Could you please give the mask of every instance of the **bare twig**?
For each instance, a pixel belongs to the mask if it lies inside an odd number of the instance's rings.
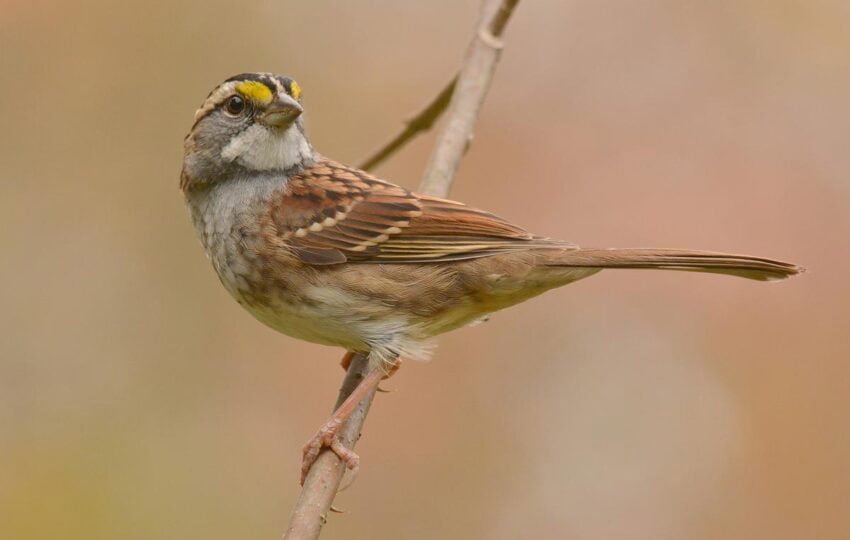
[[[288,528],[284,536],[285,540],[313,539],[318,538],[345,471],[345,466],[333,452],[324,451],[319,456],[307,476],[291,516]],[[374,396],[374,391],[363,399],[340,430],[339,435],[341,441],[347,448],[352,448],[358,439]],[[335,411],[354,390],[367,373],[369,368],[368,355],[357,352],[352,360],[340,390],[334,409]]]
[[[379,149],[374,152],[359,165],[360,169],[368,170],[372,169],[390,157],[418,135],[431,129],[435,123],[448,107],[456,88],[459,74],[457,74],[423,109],[405,122],[405,128]],[[479,35],[483,32],[495,38],[500,38],[518,0],[504,0],[500,2],[486,2],[482,10],[482,15],[479,27]],[[498,51],[492,61],[493,69],[498,58]],[[467,57],[468,59],[472,48],[478,40],[474,40]],[[474,115],[477,116],[477,107]]]
[[[502,44],[499,38],[518,0],[486,0],[483,5],[477,32],[470,45],[463,65],[458,75],[455,94],[451,100],[449,116],[438,139],[420,184],[420,192],[445,197],[448,193],[461,160],[473,137],[474,127],[501,54]]]
[[[416,136],[429,130],[446,109],[454,92],[457,79],[456,75],[440,92],[435,98],[418,113],[405,122],[405,128],[387,143],[363,161],[358,167],[364,170],[369,170],[375,167],[390,157]]]
[[[437,196],[447,196],[456,170],[471,137],[478,114],[490,84],[502,47],[498,39],[519,0],[484,0],[478,25],[459,74],[426,108],[410,121],[405,130],[363,164],[363,168],[373,167],[395,152],[419,132],[429,129],[448,105],[450,112],[446,125],[440,135],[426,173],[420,185],[420,192]],[[318,538],[345,471],[345,466],[333,452],[323,451],[310,470],[291,516],[289,526],[284,536],[284,540],[312,540]],[[341,429],[339,435],[345,447],[352,448],[359,437],[375,393],[374,389],[360,403]],[[367,354],[357,353],[350,364],[334,409],[338,408],[368,373],[370,368]]]

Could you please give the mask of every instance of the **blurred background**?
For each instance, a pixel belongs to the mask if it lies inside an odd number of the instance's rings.
[[[507,31],[504,58],[452,196],[503,215],[534,231],[592,246],[657,246],[714,249],[776,257],[806,265],[810,273],[779,285],[684,273],[608,272],[498,314],[487,324],[446,335],[431,363],[406,363],[377,398],[358,449],[364,462],[359,480],[336,500],[348,513],[330,516],[323,538],[840,539],[850,538],[850,249],[850,32],[850,4],[842,0],[733,0],[559,1],[522,1]],[[478,1],[225,2],[218,0],[143,2],[0,0],[0,306],[0,538],[278,538],[296,497],[301,445],[328,415],[344,373],[337,363],[343,351],[292,340],[260,325],[228,297],[201,251],[177,187],[184,137],[196,108],[214,85],[237,72],[263,70],[292,75],[304,89],[309,131],[318,150],[338,160],[355,164],[399,129],[456,71],[477,16]],[[410,188],[417,184],[434,135],[421,138],[375,172]]]

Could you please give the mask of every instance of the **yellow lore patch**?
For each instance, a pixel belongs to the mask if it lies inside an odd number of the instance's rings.
[[[291,94],[294,99],[299,100],[300,100],[301,94],[301,89],[297,82],[293,81],[292,81],[290,86],[291,90]]]
[[[267,104],[271,102],[273,98],[273,95],[270,89],[263,83],[255,81],[248,81],[240,83],[236,86],[236,90],[245,97],[259,104]]]

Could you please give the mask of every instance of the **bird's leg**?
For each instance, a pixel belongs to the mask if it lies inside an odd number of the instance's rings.
[[[386,374],[385,379],[390,377],[398,370],[401,365],[401,359],[398,358],[392,361],[382,361],[382,366]],[[340,366],[346,371],[347,371],[353,359],[355,352],[353,351],[347,351],[340,361]],[[377,391],[383,393],[388,393],[393,392],[390,390],[386,390],[380,387],[378,387]]]
[[[354,452],[342,444],[338,437],[338,431],[360,402],[366,396],[378,385],[381,380],[393,374],[400,365],[400,360],[385,362],[371,369],[347,398],[303,448],[301,475],[302,486],[310,469],[317,459],[323,448],[329,448],[344,462],[346,466],[356,474],[359,464],[359,456]],[[354,353],[349,353],[343,358],[343,362]]]
[[[402,365],[402,359],[397,357],[389,360],[381,360],[380,368],[384,373],[383,379],[388,379],[394,375]]]
[[[347,351],[342,358],[340,362],[341,367],[347,372],[355,354],[354,351]]]

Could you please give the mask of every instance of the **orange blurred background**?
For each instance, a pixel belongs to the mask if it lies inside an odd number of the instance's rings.
[[[430,364],[407,363],[377,399],[358,449],[364,463],[359,480],[336,500],[348,513],[330,516],[323,538],[850,539],[850,146],[850,4],[841,0],[546,1],[521,2],[507,31],[504,56],[453,196],[516,221],[533,231],[591,246],[662,246],[726,250],[780,258],[806,265],[810,273],[782,284],[764,284],[709,275],[611,271],[501,313],[484,325],[447,335]],[[0,538],[276,538],[284,529],[296,495],[301,445],[327,416],[342,377],[338,350],[295,341],[261,326],[230,299],[201,252],[177,186],[184,136],[197,106],[215,84],[238,71],[265,70],[292,75],[304,89],[309,130],[319,151],[354,164],[392,134],[451,77],[458,65],[477,16],[478,1],[224,2],[219,0],[121,3],[2,0],[0,4],[0,241]],[[376,173],[412,188],[432,146],[432,134],[416,141]]]

